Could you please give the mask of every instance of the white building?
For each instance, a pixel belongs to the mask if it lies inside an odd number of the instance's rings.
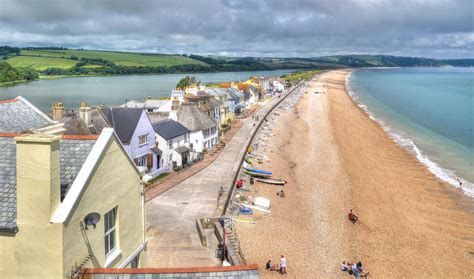
[[[209,149],[215,146],[218,142],[218,131],[216,122],[205,113],[200,110],[195,103],[189,103],[183,102],[180,106],[177,115],[178,122],[182,124],[185,127],[190,130],[190,148],[192,152],[197,153],[201,153],[205,150]]]
[[[170,169],[173,167],[180,167],[189,163],[191,159],[189,146],[190,144],[190,131],[180,123],[171,119],[167,119],[153,124],[153,127],[156,133],[156,141],[159,149],[162,153],[162,166],[166,166]]]

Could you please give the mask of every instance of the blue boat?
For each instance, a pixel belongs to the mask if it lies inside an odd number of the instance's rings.
[[[257,173],[259,173],[267,175],[272,175],[272,172],[268,171],[255,169],[247,167],[244,167],[244,169],[250,172]]]

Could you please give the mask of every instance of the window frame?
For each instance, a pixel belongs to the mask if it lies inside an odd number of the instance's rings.
[[[118,249],[117,236],[117,215],[118,209],[119,208],[115,207],[112,209],[104,214],[104,235],[105,255],[106,257],[112,253],[117,249]],[[110,224],[110,219],[109,221],[110,214],[112,214],[113,220],[113,226],[109,226]],[[111,244],[111,243],[111,239],[113,239],[113,248]],[[110,236],[113,235],[113,237]]]
[[[148,137],[149,133],[144,133],[138,136],[138,142],[139,146],[143,146],[148,144]],[[141,140],[144,135],[145,139],[145,142],[141,143]]]

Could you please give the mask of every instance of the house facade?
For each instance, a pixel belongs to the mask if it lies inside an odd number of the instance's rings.
[[[124,107],[118,108],[100,108],[100,112],[102,116],[107,122],[109,126],[114,128],[126,151],[139,169],[147,173],[152,174],[156,171],[161,168],[161,154],[154,149],[156,145],[155,138],[155,131],[144,109],[140,108],[128,108]]]
[[[206,114],[200,110],[195,103],[185,103],[185,102],[180,105],[177,115],[178,122],[188,129],[190,132],[190,148],[194,156],[214,147],[219,142],[218,135],[218,130],[216,122]]]
[[[139,173],[121,144],[119,139],[112,128],[104,128],[100,135],[64,136],[37,134],[7,134],[0,137],[0,166],[4,171],[0,179],[1,202],[0,207],[0,274],[5,278],[29,277],[34,278],[61,278],[75,276],[82,267],[146,267],[146,248],[143,186],[141,182]]]
[[[187,165],[192,159],[190,152],[190,131],[180,123],[171,119],[167,119],[153,124],[156,134],[156,140],[158,144],[158,148],[162,151],[162,165],[167,166],[171,169],[177,167],[181,167]]]
[[[206,88],[206,92],[210,94],[220,102],[220,125],[223,126],[230,125],[234,121],[235,117],[235,103],[230,94],[230,90],[223,88]]]

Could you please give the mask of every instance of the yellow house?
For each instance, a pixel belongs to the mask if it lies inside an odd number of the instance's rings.
[[[60,278],[76,276],[81,267],[146,267],[146,248],[143,186],[138,171],[123,148],[113,129],[105,127],[99,136],[64,136],[37,134],[24,135],[14,134],[0,134],[0,273],[2,278],[30,277],[35,278]]]

